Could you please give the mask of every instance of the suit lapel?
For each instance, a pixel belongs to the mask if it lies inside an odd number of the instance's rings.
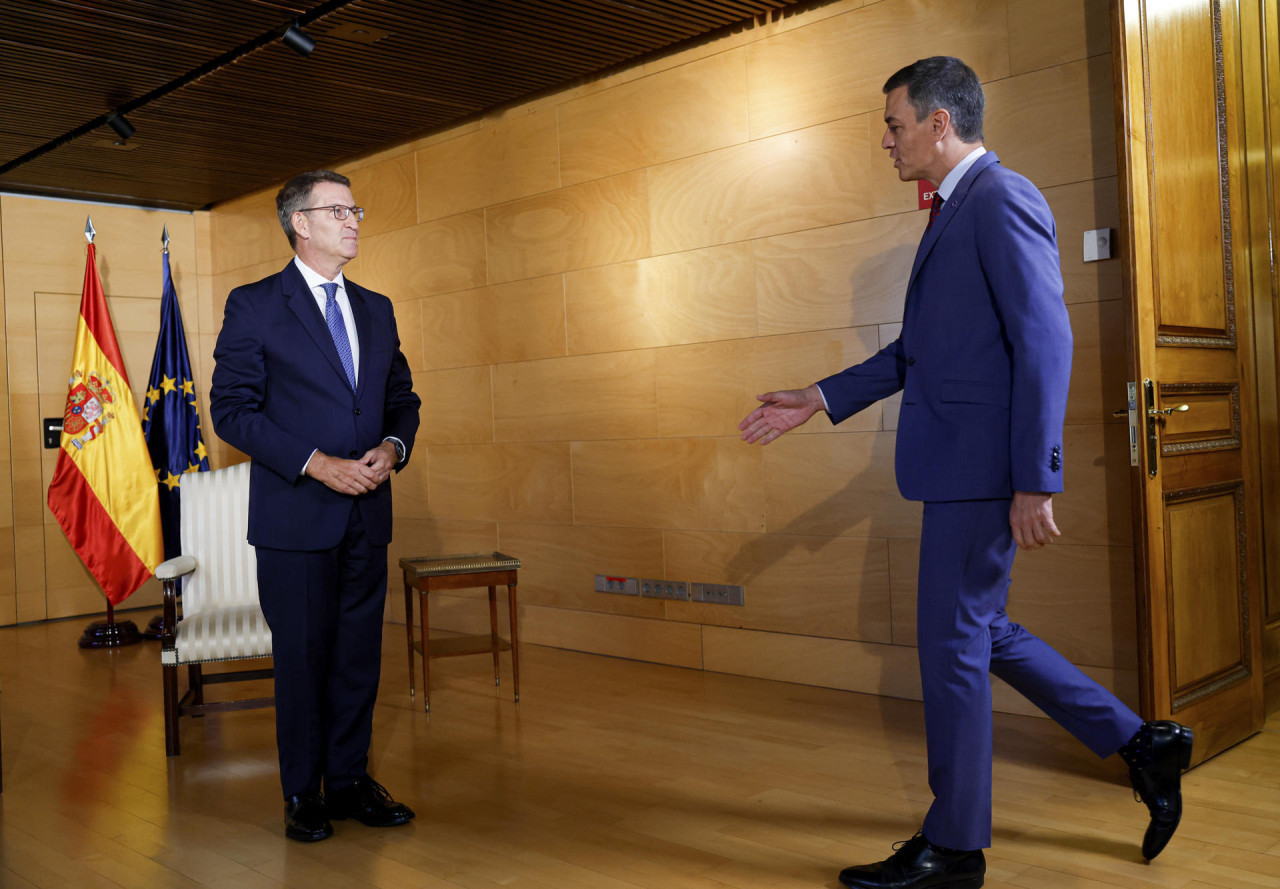
[[[346,387],[351,388],[326,322],[313,294],[307,286],[301,274],[291,260],[282,274],[282,287],[286,303],[291,312],[296,316],[321,353]]]
[[[934,223],[924,235],[918,247],[906,292],[910,293],[917,275],[925,260],[951,221],[959,211],[971,187],[981,173],[993,164],[998,162],[998,156],[992,151],[988,151],[976,160],[959,182],[949,198],[945,201]]]

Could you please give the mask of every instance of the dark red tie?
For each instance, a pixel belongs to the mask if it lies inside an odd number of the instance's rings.
[[[926,229],[926,234],[934,223],[944,202],[939,193],[935,191],[933,197],[927,224]]]

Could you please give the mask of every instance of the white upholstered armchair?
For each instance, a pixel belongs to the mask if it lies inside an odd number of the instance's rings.
[[[182,475],[181,488],[181,533],[182,555],[161,564],[155,574],[163,583],[164,631],[161,638],[167,756],[180,754],[179,716],[274,705],[271,697],[208,703],[204,701],[204,684],[272,677],[271,668],[227,671],[205,675],[201,666],[207,663],[272,657],[271,636],[259,604],[254,549],[246,542],[250,464],[246,462],[215,471]],[[188,689],[181,699],[178,695],[178,668],[188,666]],[[182,581],[182,617],[177,617],[178,580]]]

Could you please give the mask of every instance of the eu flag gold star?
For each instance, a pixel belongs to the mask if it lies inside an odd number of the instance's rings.
[[[190,380],[184,380],[181,385],[182,392],[186,395],[194,395],[194,381]]]
[[[164,482],[168,487],[171,490],[180,486],[180,475],[170,473]]]
[[[149,403],[154,403],[161,397],[161,393],[157,388],[152,388],[147,391],[146,396]]]
[[[207,456],[207,450],[202,440],[201,440],[195,449],[195,454],[200,461],[203,461]]]
[[[161,384],[161,388],[167,393],[177,391],[176,382],[175,378],[164,377]]]

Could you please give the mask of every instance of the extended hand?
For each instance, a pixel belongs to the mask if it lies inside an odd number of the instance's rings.
[[[318,451],[314,453],[306,468],[306,474],[337,492],[350,495],[358,495],[375,489],[388,476],[386,471],[379,472],[372,464],[370,457],[380,446],[368,452],[361,459],[346,459],[331,457]],[[391,447],[394,455],[394,446],[387,442],[387,447]]]
[[[764,405],[755,409],[738,426],[743,433],[741,438],[748,443],[769,444],[786,432],[803,424],[824,406],[821,394],[815,384],[804,389],[775,391],[756,396]]]
[[[1032,492],[1014,492],[1010,510],[1010,522],[1015,542],[1019,547],[1027,549],[1038,549],[1051,542],[1052,538],[1060,536],[1060,532],[1054,521],[1052,507],[1051,494]]]

